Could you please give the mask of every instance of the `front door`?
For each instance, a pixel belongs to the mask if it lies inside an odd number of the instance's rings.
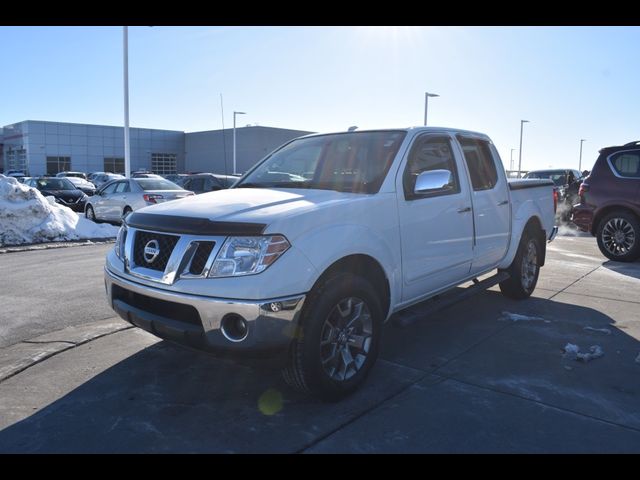
[[[453,138],[446,134],[426,133],[415,138],[406,160],[401,166],[396,181],[402,252],[403,290],[402,296],[403,302],[409,302],[445,286],[456,283],[468,276],[472,260],[473,221],[469,188],[461,158],[453,147]],[[414,192],[417,175],[429,170],[449,170],[453,176],[451,182],[441,189],[420,193]]]

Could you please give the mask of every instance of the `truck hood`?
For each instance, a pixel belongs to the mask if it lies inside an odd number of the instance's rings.
[[[329,190],[238,188],[221,190],[142,208],[138,212],[152,214],[205,218],[214,221],[259,223],[268,225],[277,220],[282,218],[314,211],[351,202],[368,196],[367,195],[341,192]]]

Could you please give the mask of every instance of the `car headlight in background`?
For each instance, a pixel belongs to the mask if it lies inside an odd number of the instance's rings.
[[[222,277],[248,275],[260,273],[277,260],[291,245],[283,235],[272,235],[274,236],[228,237],[219,252],[209,273],[209,277]]]
[[[124,248],[126,239],[127,231],[127,227],[124,225],[122,225],[119,230],[117,235],[116,240],[114,247],[115,252],[118,258],[124,261]]]

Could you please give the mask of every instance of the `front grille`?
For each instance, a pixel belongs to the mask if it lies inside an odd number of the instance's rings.
[[[178,236],[155,233],[143,231],[136,231],[134,242],[134,263],[139,266],[163,272],[179,238]],[[156,240],[159,248],[159,254],[150,263],[145,259],[144,252],[145,246],[153,240]]]
[[[204,241],[202,242],[198,242],[198,246],[195,253],[193,258],[189,269],[189,273],[195,275],[201,275],[203,271],[207,261],[216,242]]]
[[[113,283],[112,288],[112,296],[113,300],[119,300],[133,307],[155,315],[179,322],[187,323],[202,328],[202,323],[197,309],[193,306],[162,300],[137,293],[123,288]]]

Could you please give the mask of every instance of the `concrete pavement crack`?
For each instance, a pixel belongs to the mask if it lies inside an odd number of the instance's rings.
[[[123,328],[119,328],[113,331],[104,333],[76,343],[65,341],[38,342],[34,341],[23,341],[20,343],[33,343],[31,344],[39,343],[43,344],[50,343],[65,343],[69,345],[66,347],[38,358],[23,367],[18,369],[5,377],[0,379],[0,384],[9,379],[42,362],[50,358],[66,351],[70,349],[78,347],[98,339],[123,331],[135,328],[134,326],[124,326]]]
[[[600,265],[588,272],[574,281],[573,282],[557,292],[548,299],[549,300],[553,299],[553,298],[559,294],[564,292],[567,289],[586,277],[597,270],[597,269],[601,268],[602,265]]]
[[[619,423],[574,410],[530,398],[511,392],[505,391],[485,385],[478,384],[465,380],[458,379],[453,376],[448,376],[435,373],[432,374],[441,377],[444,381],[448,380],[496,393],[513,397],[544,406],[544,407],[551,408],[561,411],[573,414],[618,427],[640,433],[640,428],[630,426]]]

